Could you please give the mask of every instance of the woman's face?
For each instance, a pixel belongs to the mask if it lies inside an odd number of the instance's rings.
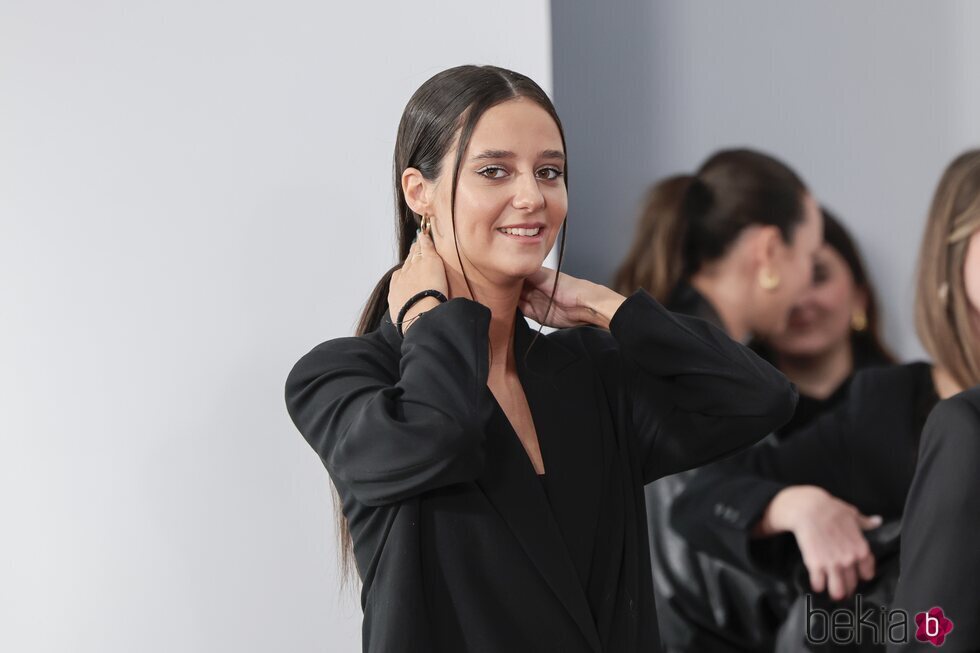
[[[795,229],[792,241],[788,244],[779,239],[773,252],[771,265],[780,282],[773,290],[758,288],[753,311],[756,317],[753,331],[759,336],[770,337],[783,331],[786,327],[791,309],[811,282],[815,255],[823,240],[823,224],[819,207],[815,200],[808,193],[803,200],[804,213],[802,222]]]
[[[563,180],[565,156],[558,127],[547,111],[531,100],[517,97],[488,109],[477,122],[462,160],[456,196],[455,234],[466,274],[472,279],[481,277],[491,284],[499,285],[521,280],[539,270],[554,243],[567,212],[567,191]],[[434,186],[431,207],[434,243],[446,265],[460,271],[450,211],[452,174],[456,151],[452,149],[444,158],[441,174]]]
[[[824,244],[818,250],[815,258],[812,282],[791,310],[786,330],[769,339],[770,346],[778,353],[788,356],[818,356],[850,340],[851,321],[855,311],[866,311],[866,297],[864,291],[855,284],[850,268],[842,256],[831,246]]]

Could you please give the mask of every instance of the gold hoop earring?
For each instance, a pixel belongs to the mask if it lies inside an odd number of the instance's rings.
[[[766,290],[775,290],[779,285],[781,280],[779,275],[768,269],[764,269],[759,272],[758,282],[761,287]]]
[[[867,316],[865,311],[859,309],[853,312],[851,320],[851,326],[854,331],[859,332],[865,331],[868,325]]]
[[[420,221],[420,229],[422,234],[428,235],[431,229],[431,217],[427,215],[423,215]]]

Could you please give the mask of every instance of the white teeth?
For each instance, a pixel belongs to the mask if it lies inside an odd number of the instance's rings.
[[[533,228],[529,229],[521,228],[502,228],[498,231],[514,235],[525,236],[536,236],[539,232],[541,228]]]

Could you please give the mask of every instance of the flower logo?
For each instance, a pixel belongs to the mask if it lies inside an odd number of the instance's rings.
[[[927,611],[916,614],[915,621],[917,627],[916,634],[916,639],[921,642],[928,642],[937,647],[942,646],[948,633],[953,630],[953,622],[945,616],[941,607],[936,606]]]

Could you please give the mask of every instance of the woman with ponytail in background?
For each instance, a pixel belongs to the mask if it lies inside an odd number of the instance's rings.
[[[765,154],[747,149],[720,151],[709,158],[694,175],[673,176],[655,185],[649,192],[630,253],[617,273],[615,287],[621,294],[644,288],[674,311],[700,317],[740,341],[780,334],[786,327],[791,308],[811,282],[815,254],[822,241],[822,221],[818,205],[798,176],[788,166]],[[776,630],[767,626],[786,601],[770,587],[759,584],[755,578],[696,551],[669,524],[670,507],[675,497],[684,489],[693,471],[658,480],[647,488],[652,557],[658,613],[666,650],[689,653],[768,650]]]
[[[908,614],[908,641],[888,650],[932,650],[933,643],[917,639],[915,615],[938,605],[955,625],[942,650],[980,651],[979,604],[975,580],[980,570],[980,529],[978,519],[980,435],[980,235],[980,151],[974,149],[956,158],[944,171],[933,198],[919,255],[915,318],[920,339],[934,361],[866,369],[854,375],[843,403],[776,447],[758,446],[703,470],[674,503],[671,522],[693,547],[752,571],[783,576],[800,567],[809,603],[822,609],[853,609],[857,602],[835,603],[857,592],[864,600],[862,611],[901,608]],[[794,637],[784,639],[794,649],[827,650],[825,630],[822,645],[804,641],[808,607],[801,599],[789,617],[797,624]],[[875,545],[884,533],[901,524],[900,564],[893,546],[881,552]],[[884,650],[885,641],[865,635],[863,645],[854,645],[857,650]],[[738,512],[738,519],[728,519],[728,512]]]
[[[750,445],[790,418],[797,395],[782,374],[707,322],[671,314],[643,290],[625,297],[603,286],[541,267],[554,242],[566,234],[567,166],[562,126],[547,95],[528,77],[492,66],[464,66],[441,72],[423,84],[408,103],[399,126],[394,162],[399,263],[377,284],[355,337],[333,339],[316,347],[295,365],[286,383],[286,403],[293,421],[323,462],[342,502],[344,550],[352,552],[362,584],[363,648],[373,652],[464,653],[468,651],[647,652],[660,650],[649,564],[643,485],[661,476],[704,464]],[[557,329],[548,335],[532,332],[524,317]]]

